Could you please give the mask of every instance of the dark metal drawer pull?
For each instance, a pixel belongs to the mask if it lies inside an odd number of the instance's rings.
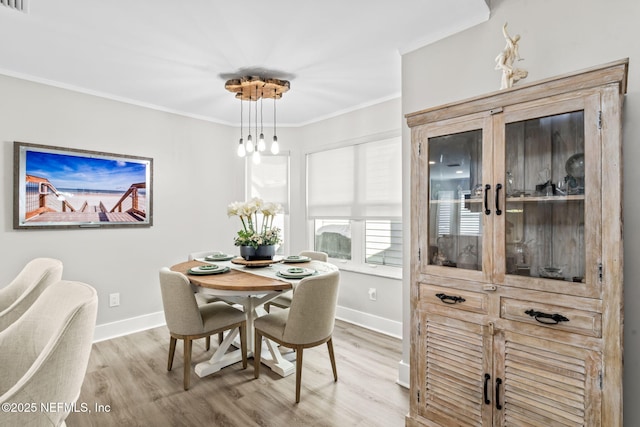
[[[458,296],[453,296],[447,295],[443,293],[439,293],[435,295],[435,296],[440,299],[443,303],[450,304],[455,304],[459,302],[461,303],[467,301],[463,298]]]
[[[484,403],[488,405],[491,403],[488,396],[488,383],[491,377],[490,376],[488,373],[485,373],[484,378]]]
[[[560,314],[550,314],[537,311],[531,309],[526,311],[525,310],[525,314],[535,318],[535,320],[540,323],[554,325],[552,324],[557,324],[564,321],[569,321],[568,318]]]
[[[490,188],[491,190],[491,185],[487,184],[485,185],[484,198],[485,214],[488,215],[492,212],[490,210],[488,207],[488,195]]]
[[[495,196],[495,211],[496,215],[501,215],[502,213],[502,211],[499,206],[499,193],[502,188],[502,183],[501,185],[500,183],[496,185]]]
[[[496,380],[496,408],[497,410],[501,410],[502,409],[502,405],[500,403],[500,387],[502,383],[502,379],[498,378]]]

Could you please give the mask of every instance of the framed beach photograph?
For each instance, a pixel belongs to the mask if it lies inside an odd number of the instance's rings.
[[[152,205],[153,158],[142,157],[18,142],[14,142],[14,229],[133,227],[149,227],[153,224]]]

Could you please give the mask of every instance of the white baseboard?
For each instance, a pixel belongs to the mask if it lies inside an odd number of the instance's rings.
[[[403,361],[400,361],[398,367],[398,375],[397,384],[408,389],[410,388],[410,368],[409,364]]]
[[[402,322],[399,322],[384,318],[378,316],[344,307],[338,306],[336,312],[336,318],[356,325],[400,339],[402,339]]]
[[[98,342],[130,334],[165,325],[166,324],[164,313],[161,311],[105,324],[97,325],[94,332],[94,342]],[[337,306],[336,317],[341,320],[397,338],[402,339],[402,323],[348,308]],[[398,367],[398,375],[397,384],[409,389],[409,365],[403,361],[400,361]]]
[[[161,326],[166,324],[165,320],[164,313],[161,311],[105,324],[97,325],[94,334],[94,342],[102,341]],[[402,323],[367,313],[343,307],[337,306],[336,318],[356,325],[400,339],[402,339]]]
[[[144,315],[105,324],[97,325],[94,332],[94,342],[98,342],[157,327],[165,325],[166,323],[163,311]]]

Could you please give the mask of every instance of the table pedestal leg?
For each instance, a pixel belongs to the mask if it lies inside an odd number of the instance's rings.
[[[227,353],[227,351],[236,337],[239,335],[239,329],[236,328],[227,334],[220,346],[214,353],[210,360],[197,364],[194,369],[197,375],[202,378],[203,377],[214,373],[227,366],[238,362],[242,360],[242,354],[240,349]]]
[[[279,349],[278,344],[268,339],[264,339],[270,357],[261,356],[261,362],[269,367],[276,373],[283,377],[293,374],[295,371],[295,364],[284,358]]]

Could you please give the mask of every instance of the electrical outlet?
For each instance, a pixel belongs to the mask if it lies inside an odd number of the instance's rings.
[[[377,300],[377,293],[376,288],[369,288],[368,295],[369,293],[369,299],[373,301]]]
[[[120,305],[120,294],[118,293],[114,293],[109,295],[109,307],[115,307]]]

